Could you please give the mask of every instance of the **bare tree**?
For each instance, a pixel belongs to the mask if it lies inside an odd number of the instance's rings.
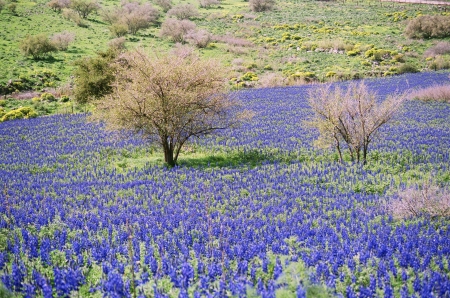
[[[345,91],[338,86],[326,85],[321,87],[310,89],[308,101],[314,113],[313,119],[307,123],[319,131],[320,137],[316,142],[317,146],[328,147],[335,146],[339,154],[340,160],[342,163],[342,145],[346,144],[349,150],[352,161],[354,161],[366,163],[368,150],[369,145],[377,135],[379,128],[390,121],[408,97],[406,93],[400,95],[398,94],[391,95],[381,103],[377,102],[377,97],[376,93],[369,91],[364,82],[359,83],[351,83]]]
[[[182,57],[173,55],[166,55],[159,57],[150,57],[141,51],[138,50],[121,55],[117,61],[117,70],[113,87],[113,92],[97,102],[93,118],[104,120],[111,128],[120,129],[128,129],[142,134],[159,143],[163,149],[166,163],[170,166],[176,165],[179,154],[182,147],[188,139],[212,133],[217,130],[228,128],[237,125],[242,119],[242,114],[231,113],[236,109],[237,101],[225,92],[225,77],[226,72],[217,62],[210,60],[202,60],[195,56]]]

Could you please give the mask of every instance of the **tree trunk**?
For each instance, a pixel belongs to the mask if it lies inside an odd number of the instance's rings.
[[[174,155],[173,148],[169,143],[167,139],[166,139],[164,140],[163,141],[163,146],[165,162],[171,167],[173,167],[176,165],[176,161],[174,159]]]

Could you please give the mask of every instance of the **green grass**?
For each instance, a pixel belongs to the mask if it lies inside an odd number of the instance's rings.
[[[198,27],[206,29],[214,35],[223,35],[227,34],[254,42],[254,47],[240,47],[217,41],[216,46],[199,50],[202,56],[217,58],[234,69],[236,78],[248,71],[244,65],[256,64],[252,70],[260,77],[269,72],[277,72],[299,83],[303,72],[313,73],[316,80],[328,80],[327,73],[332,72],[337,73],[337,78],[346,79],[362,76],[382,76],[396,73],[396,69],[406,62],[420,69],[427,69],[429,62],[421,54],[435,42],[431,40],[420,41],[408,39],[402,34],[408,20],[420,14],[442,14],[436,7],[377,2],[372,0],[339,2],[303,1],[279,1],[275,10],[270,12],[252,13],[248,7],[248,3],[240,0],[223,0],[219,6],[208,9],[199,9],[202,16],[194,20]],[[87,21],[87,27],[79,27],[71,21],[63,18],[62,14],[51,10],[46,4],[47,0],[18,0],[16,15],[4,9],[0,14],[0,83],[41,70],[51,70],[58,78],[50,86],[63,84],[69,81],[74,68],[73,61],[86,56],[92,56],[98,51],[106,49],[108,43],[112,38],[107,25],[99,15],[90,15]],[[46,59],[36,60],[23,56],[19,50],[20,41],[28,35],[45,34],[50,35],[68,30],[76,35],[75,42],[64,52],[58,52]],[[140,31],[135,36],[127,35],[128,49],[140,46],[152,51],[167,51],[173,47],[173,43],[165,39],[159,37],[159,24],[148,29]],[[396,62],[389,58],[377,63],[366,57],[362,51],[353,56],[348,56],[347,52],[359,45],[364,47],[371,45],[378,49],[398,52],[404,55],[404,62]],[[347,48],[340,53],[316,52],[315,48],[325,44],[332,44],[337,41]],[[103,1],[102,5],[111,7],[120,4],[118,0]],[[243,61],[243,66],[236,65],[236,59]],[[162,12],[159,22],[163,21],[165,16]],[[313,49],[305,47],[314,44]]]

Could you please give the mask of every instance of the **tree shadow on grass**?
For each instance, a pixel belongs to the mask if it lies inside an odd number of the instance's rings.
[[[281,152],[277,150],[264,150],[254,149],[245,151],[237,150],[229,152],[210,153],[206,152],[202,154],[180,156],[177,163],[182,167],[211,168],[218,167],[229,167],[233,168],[245,166],[254,167],[268,163],[281,162],[287,163],[299,158],[297,156],[285,152]]]

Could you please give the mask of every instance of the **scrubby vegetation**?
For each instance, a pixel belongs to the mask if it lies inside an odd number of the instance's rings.
[[[220,2],[189,2],[155,1],[151,3],[108,1],[100,6],[94,0],[37,0],[31,4],[20,1],[10,3],[15,5],[14,14],[5,7],[1,12],[0,25],[7,29],[0,31],[0,50],[4,53],[0,61],[0,84],[5,85],[11,80],[15,81],[33,71],[45,69],[51,70],[60,80],[57,84],[68,83],[76,66],[72,62],[85,57],[94,57],[98,51],[105,51],[113,38],[124,37],[129,49],[137,46],[150,47],[165,51],[175,47],[176,43],[189,43],[198,48],[201,56],[220,58],[225,65],[231,66],[236,71],[230,78],[240,78],[250,71],[255,73],[258,78],[280,78],[275,80],[265,79],[234,86],[252,87],[273,84],[298,84],[359,78],[387,76],[417,71],[446,69],[450,67],[450,56],[442,44],[437,46],[445,29],[446,12],[431,6],[395,4],[384,5],[377,1],[369,0],[354,2],[287,1],[278,6],[269,1],[250,1],[224,0]],[[20,41],[39,34],[45,35],[58,50],[46,51],[34,55],[28,50],[20,59]],[[436,22],[442,25],[432,27],[434,31],[428,34],[425,26],[413,27],[415,23],[426,24]],[[236,68],[232,62],[239,59],[244,62]],[[250,69],[245,65],[254,65]]]

